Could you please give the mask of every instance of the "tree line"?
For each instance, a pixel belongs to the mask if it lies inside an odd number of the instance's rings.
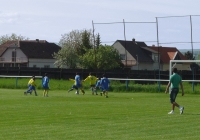
[[[113,47],[105,44],[101,44],[101,41],[100,34],[93,35],[92,31],[84,29],[85,30],[72,30],[71,32],[61,35],[61,38],[58,44],[61,48],[59,52],[52,54],[53,56],[56,60],[54,64],[57,68],[69,68],[73,69],[78,68],[88,69],[99,70],[106,70],[123,67],[122,66],[124,65],[121,63],[121,60],[119,52]],[[0,44],[2,44],[9,40],[29,40],[29,38],[19,35],[17,35],[13,33],[12,35],[5,35],[0,37]]]
[[[58,44],[61,48],[59,52],[52,54],[53,56],[56,60],[54,64],[57,68],[69,68],[73,69],[78,68],[88,69],[99,70],[107,70],[124,67],[123,66],[120,56],[119,52],[113,47],[105,44],[103,45],[101,42],[101,38],[99,33],[95,35],[93,34],[91,30],[87,30],[86,29],[82,30],[72,30],[71,32],[61,35],[61,38]],[[29,38],[19,35],[13,33],[10,35],[6,35],[0,36],[0,45],[10,40],[29,40]],[[189,51],[188,51],[183,55],[189,60],[194,60],[193,54]]]

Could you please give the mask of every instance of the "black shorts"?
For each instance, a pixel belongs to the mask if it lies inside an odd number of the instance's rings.
[[[95,88],[95,85],[90,85],[91,88]]]
[[[170,101],[171,103],[175,102],[177,95],[179,91],[179,88],[172,88],[170,94]]]

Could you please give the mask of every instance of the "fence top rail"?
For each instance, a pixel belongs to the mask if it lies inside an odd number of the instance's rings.
[[[129,81],[168,81],[170,80],[162,79],[135,79],[121,78],[107,78],[110,80],[116,80]],[[200,82],[200,80],[181,80],[184,82]]]
[[[11,78],[29,78],[33,76],[21,76],[7,75],[0,75],[0,77],[3,77],[1,78],[5,77],[6,79],[6,77]],[[42,78],[42,76],[34,76],[37,78]]]

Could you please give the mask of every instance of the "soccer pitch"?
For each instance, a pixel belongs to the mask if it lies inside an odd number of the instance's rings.
[[[167,139],[183,140],[200,139],[200,132],[199,134],[200,124],[199,95],[186,94],[182,98],[180,93],[179,93],[176,101],[185,107],[184,113],[180,116],[178,108],[175,109],[175,114],[171,115],[166,114],[171,110],[171,106],[169,102],[169,95],[162,93],[121,93],[109,92],[109,98],[97,95],[91,95],[90,91],[86,91],[86,95],[74,95],[75,91],[70,92],[58,90],[49,92],[49,97],[42,97],[42,90],[38,91],[39,96],[29,95],[23,95],[24,90],[0,89],[0,94],[1,98],[0,105],[1,114],[0,119],[0,140],[21,140],[25,139],[30,140],[105,140],[150,140]]]

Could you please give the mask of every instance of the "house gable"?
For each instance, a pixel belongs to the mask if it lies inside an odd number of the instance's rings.
[[[120,43],[123,48],[122,50],[124,51],[119,53],[125,53],[125,50],[127,50],[128,54],[129,52],[131,56],[135,59],[137,59],[138,57],[139,62],[144,62],[153,63],[153,61],[151,57],[143,51],[142,47],[148,46],[143,42],[139,42],[132,40],[134,41],[126,41],[122,40],[118,40],[112,45],[114,48],[116,43]],[[128,61],[128,58],[127,59]]]
[[[7,49],[7,48],[12,46],[16,44],[14,43],[17,43],[17,41],[8,41],[6,42],[1,45],[0,46],[0,58],[3,54]]]

